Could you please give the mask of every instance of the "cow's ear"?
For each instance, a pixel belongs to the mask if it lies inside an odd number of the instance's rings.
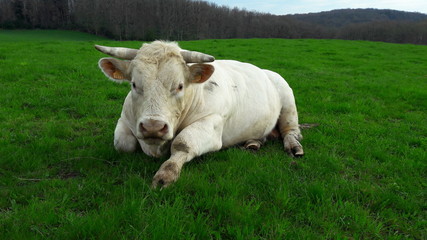
[[[213,73],[214,72],[214,68],[212,65],[206,64],[195,64],[190,66],[190,82],[195,83],[202,83],[209,79]]]
[[[116,59],[114,58],[103,58],[99,60],[98,65],[102,71],[110,80],[121,83],[121,82],[126,81],[131,81],[131,77],[129,76],[128,71],[130,63],[130,61]]]

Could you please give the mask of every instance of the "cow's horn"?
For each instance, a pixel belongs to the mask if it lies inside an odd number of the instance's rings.
[[[184,59],[186,63],[201,63],[208,62],[212,62],[216,59],[214,57],[203,53],[192,51],[188,51],[184,50],[180,52],[182,53],[181,54]]]
[[[127,60],[131,60],[134,59],[137,54],[137,49],[126,48],[118,47],[109,47],[105,46],[95,45],[95,48],[99,51],[114,57],[123,59]]]

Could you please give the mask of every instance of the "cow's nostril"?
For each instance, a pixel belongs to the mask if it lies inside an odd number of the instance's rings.
[[[168,126],[166,123],[164,126],[160,131],[160,132],[165,134],[166,133],[168,132]]]
[[[147,132],[147,131],[142,122],[140,124],[140,131],[143,132]]]

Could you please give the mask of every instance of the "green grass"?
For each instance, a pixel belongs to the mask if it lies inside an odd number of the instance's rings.
[[[162,191],[150,189],[152,177],[163,161],[147,157],[143,153],[119,154],[113,148],[113,131],[129,86],[108,81],[97,68],[98,59],[105,56],[93,49],[94,43],[139,48],[140,42],[114,42],[81,35],[83,39],[70,38],[52,31],[38,32],[34,38],[23,39],[22,35],[31,36],[32,32],[16,34],[17,41],[11,41],[11,32],[0,30],[0,239],[279,239],[427,239],[426,205],[427,113],[427,47],[356,41],[256,39],[250,40],[214,40],[182,42],[181,47],[208,53],[219,59],[234,59],[248,62],[276,71],[286,78],[294,89],[301,123],[320,123],[317,128],[303,130],[305,157],[297,160],[287,157],[280,142],[269,142],[257,153],[231,148],[199,157],[185,166],[178,183]]]

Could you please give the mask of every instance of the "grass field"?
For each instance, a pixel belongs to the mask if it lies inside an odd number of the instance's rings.
[[[190,41],[180,43],[183,48],[205,52],[219,59],[233,59],[252,63],[276,71],[286,78],[294,90],[301,123],[319,123],[319,127],[303,131],[305,158],[295,160],[287,157],[280,142],[268,142],[259,152],[253,153],[235,147],[199,157],[185,166],[177,183],[162,191],[150,189],[152,177],[163,161],[146,156],[142,153],[120,154],[113,149],[113,131],[129,86],[125,84],[119,85],[107,80],[97,68],[97,60],[104,56],[92,47],[97,44],[138,48],[141,42],[116,42],[71,32],[0,32],[0,239],[426,239],[427,160],[427,46],[402,45],[373,42],[329,40],[293,40],[271,39]]]

